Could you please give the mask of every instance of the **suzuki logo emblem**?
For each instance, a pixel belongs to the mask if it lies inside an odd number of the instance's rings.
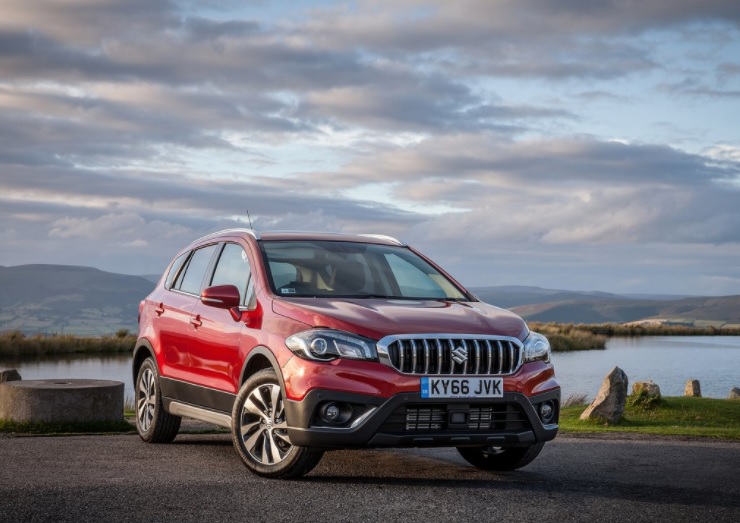
[[[468,360],[468,354],[467,350],[460,346],[459,346],[452,351],[452,358],[457,364],[462,364]]]

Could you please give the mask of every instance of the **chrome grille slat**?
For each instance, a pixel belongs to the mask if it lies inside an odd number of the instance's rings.
[[[490,340],[484,340],[486,341],[487,351],[488,361],[487,374],[491,374],[493,357],[493,353],[491,345]]]
[[[485,335],[433,334],[387,335],[377,343],[378,354],[381,362],[404,374],[417,375],[507,375],[515,373],[521,367],[523,358],[523,348],[521,340],[512,337]]]
[[[438,363],[436,371],[436,374],[441,374],[442,372],[443,356],[443,351],[441,341],[438,339],[436,339],[436,343],[438,356]]]
[[[429,342],[425,339],[423,340],[425,355],[425,362],[424,373],[427,374],[429,373],[430,357],[430,349],[428,343]]]

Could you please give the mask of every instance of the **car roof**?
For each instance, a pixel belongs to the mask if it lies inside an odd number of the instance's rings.
[[[338,241],[364,243],[370,243],[401,246],[405,244],[390,236],[374,234],[354,234],[323,232],[295,231],[272,231],[259,233],[252,229],[240,228],[238,229],[227,229],[209,234],[191,242],[191,245],[207,240],[216,239],[221,237],[246,236],[250,236],[257,240],[272,241],[299,240],[308,241]]]

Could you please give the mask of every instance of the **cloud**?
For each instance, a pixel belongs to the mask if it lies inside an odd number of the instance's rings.
[[[730,285],[736,276],[727,263],[740,243],[737,204],[740,170],[734,131],[731,104],[740,89],[737,59],[740,11],[730,0],[625,1],[470,0],[448,1],[384,0],[283,6],[231,1],[99,0],[40,1],[6,0],[0,22],[0,218],[4,222],[2,263],[26,263],[40,258],[124,271],[155,272],[188,240],[218,228],[244,225],[246,209],[259,229],[306,229],[389,233],[424,248],[483,281],[494,267],[511,280],[549,271],[566,280],[568,262],[580,272],[632,264],[643,255],[667,263],[680,256],[694,263],[682,272],[719,261]],[[645,138],[658,121],[686,131],[679,149],[675,133]],[[621,282],[647,281],[636,267]],[[635,120],[627,133],[617,124],[631,117]]]

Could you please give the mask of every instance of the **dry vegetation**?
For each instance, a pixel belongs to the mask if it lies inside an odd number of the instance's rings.
[[[77,354],[104,354],[132,352],[137,337],[131,334],[125,328],[110,336],[94,337],[89,337],[69,335],[56,335],[52,336],[36,335],[28,336],[19,331],[11,331],[0,333],[0,358],[21,358],[54,355]]]

